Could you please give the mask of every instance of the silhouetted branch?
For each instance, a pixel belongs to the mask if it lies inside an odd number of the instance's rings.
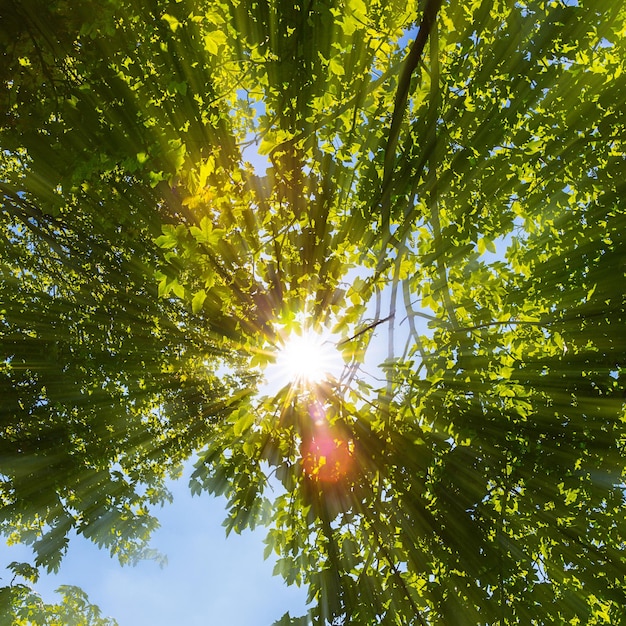
[[[390,221],[390,210],[393,173],[395,162],[395,155],[400,129],[409,95],[410,84],[413,73],[419,65],[425,46],[441,5],[441,0],[427,0],[418,33],[406,59],[404,67],[399,79],[394,102],[394,109],[384,157],[384,168],[381,195],[382,230],[384,235],[388,233]]]

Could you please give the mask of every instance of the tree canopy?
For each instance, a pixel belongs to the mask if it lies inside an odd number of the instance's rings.
[[[307,585],[312,609],[306,617],[285,615],[279,624],[616,624],[626,620],[625,375],[626,193],[626,9],[617,0],[422,0],[409,4],[395,0],[176,0],[114,0],[74,3],[69,0],[8,0],[0,10],[0,346],[0,530],[11,541],[32,544],[34,564],[10,564],[13,572],[33,581],[38,568],[57,570],[73,531],[88,537],[125,563],[149,556],[156,506],[168,502],[166,479],[197,454],[190,490],[228,496],[227,531],[267,525],[267,549],[287,583]],[[262,374],[292,333],[328,331],[345,364],[342,373],[319,382],[284,381],[268,392]],[[4,610],[22,619],[31,591],[13,584],[0,591]],[[66,589],[66,603],[96,625],[104,623],[79,590]]]

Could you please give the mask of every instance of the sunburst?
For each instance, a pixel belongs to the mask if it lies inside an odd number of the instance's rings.
[[[310,330],[306,330],[300,333],[293,333],[287,338],[277,352],[275,367],[276,375],[288,382],[305,385],[319,383],[335,375],[341,364],[341,358],[333,342],[323,335]]]

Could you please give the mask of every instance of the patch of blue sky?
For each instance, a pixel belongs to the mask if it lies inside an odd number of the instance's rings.
[[[261,528],[238,535],[233,533],[226,538],[222,522],[225,517],[225,499],[206,495],[192,498],[187,483],[193,467],[187,466],[182,478],[167,485],[174,497],[174,503],[156,511],[162,527],[154,533],[151,546],[167,556],[167,564],[161,568],[157,561],[141,561],[135,566],[122,567],[103,550],[81,536],[74,536],[70,542],[69,550],[57,574],[44,575],[34,587],[46,602],[58,602],[60,598],[54,592],[61,584],[77,585],[87,592],[91,601],[99,606],[105,616],[115,617],[120,626],[155,626],[225,624],[229,626],[269,626],[287,611],[293,616],[305,615],[307,609],[305,588],[287,587],[279,577],[273,576],[274,559],[271,555],[267,560],[263,559],[265,530]],[[21,545],[0,545],[0,562],[6,566],[13,561],[32,562],[32,553],[28,547]],[[11,575],[8,570],[0,573],[5,585]]]
[[[259,144],[256,134],[251,132],[247,134],[241,151],[243,160],[252,166],[257,176],[262,177],[266,175],[267,171],[272,165],[266,155],[260,154],[258,150]]]
[[[399,48],[401,49],[409,47],[413,42],[418,34],[419,28],[417,24],[412,24],[409,28],[405,29],[403,35],[399,38],[398,43]]]
[[[512,231],[501,236],[494,238],[492,241],[495,251],[485,250],[481,255],[481,260],[490,265],[497,262],[507,263],[506,254],[507,251],[512,244],[515,236],[514,231]],[[520,218],[516,218],[515,223],[519,224]]]
[[[243,160],[251,164],[255,172],[259,176],[265,176],[267,169],[272,166],[266,155],[259,154],[258,149],[260,141],[258,134],[260,118],[266,115],[266,109],[265,104],[262,99],[263,93],[253,94],[243,89],[239,89],[237,92],[238,101],[244,103],[254,112],[253,125],[253,130],[247,133],[242,146],[242,154]]]

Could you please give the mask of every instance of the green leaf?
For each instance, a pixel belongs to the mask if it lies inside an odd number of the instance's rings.
[[[168,282],[167,277],[162,277],[158,284],[158,296],[161,297],[165,297],[169,294],[170,290],[170,287]]]
[[[481,255],[488,251],[492,253],[496,253],[496,249],[495,245],[491,239],[485,238],[483,237],[478,240],[477,244],[478,250]]]
[[[233,427],[233,432],[236,437],[240,437],[243,433],[248,431],[250,427],[254,422],[254,414],[250,411],[245,411],[241,417],[237,420]]]
[[[208,217],[203,217],[200,224],[200,227],[193,226],[190,228],[190,232],[199,243],[210,245],[210,246],[217,245],[224,235],[224,229],[214,229],[212,222]]]
[[[200,227],[193,226],[190,228],[190,232],[198,242],[207,244],[211,244],[213,229],[213,225],[211,221],[208,217],[203,217],[200,224]]]
[[[208,33],[204,38],[204,49],[213,55],[218,55],[219,47],[227,42],[226,34],[221,31],[215,31]]]
[[[174,233],[170,231],[156,238],[155,243],[160,247],[164,249],[172,249],[179,243]]]
[[[334,58],[331,58],[329,64],[329,68],[332,74],[339,76],[343,76],[345,74],[345,70],[339,61]]]
[[[201,310],[205,300],[207,296],[205,291],[203,288],[194,295],[192,301],[192,312],[195,314]]]
[[[348,0],[347,5],[348,10],[352,13],[356,19],[362,22],[367,21],[367,6],[363,0]]]
[[[182,299],[184,299],[185,295],[185,290],[183,286],[179,283],[177,279],[175,279],[170,283],[169,287],[173,293],[177,296]]]
[[[177,32],[176,31],[181,25],[177,18],[173,16],[166,13],[162,17],[162,19],[166,21],[170,27],[173,32]]]
[[[151,171],[147,173],[149,178],[151,188],[155,188],[161,181],[165,180],[165,177],[162,171],[157,172]]]

